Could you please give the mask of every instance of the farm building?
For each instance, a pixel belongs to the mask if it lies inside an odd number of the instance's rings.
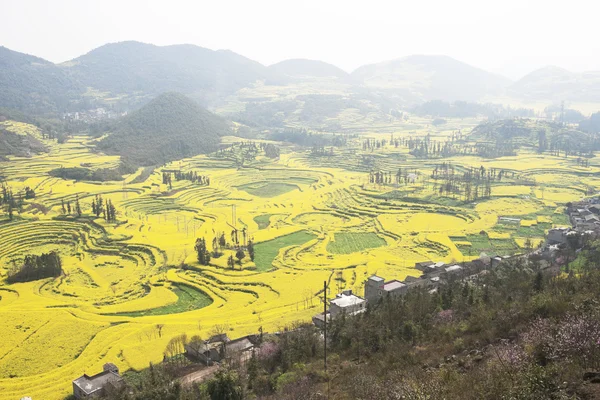
[[[85,399],[103,396],[105,395],[107,387],[117,388],[122,386],[124,382],[120,375],[117,367],[113,363],[108,363],[104,365],[102,372],[92,376],[85,374],[73,381],[73,394],[76,399]]]

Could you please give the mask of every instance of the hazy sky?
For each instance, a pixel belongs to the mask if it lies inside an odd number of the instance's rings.
[[[295,0],[216,0],[208,1],[152,0],[148,1],[110,0],[1,0],[0,45],[57,62],[74,58],[108,42],[135,40],[161,45],[189,43],[213,49],[229,49],[267,65],[289,58],[306,58],[324,60],[349,71],[359,66],[412,54],[445,54],[478,67],[515,78],[542,66],[555,65],[575,71],[600,70],[600,29],[596,23],[600,7],[597,0],[574,0],[566,1],[544,0],[425,0],[409,1]]]

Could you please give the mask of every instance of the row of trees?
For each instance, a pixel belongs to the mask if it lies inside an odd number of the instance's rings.
[[[2,195],[0,198],[0,205],[7,215],[9,220],[13,220],[14,216],[14,210],[22,208],[23,201],[21,196],[15,197],[11,188],[7,184],[3,183],[2,186]]]
[[[25,256],[23,263],[20,267],[15,267],[13,270],[9,271],[6,281],[9,283],[22,282],[27,282],[52,277],[59,277],[62,273],[62,264],[61,259],[58,253],[54,251],[48,253],[44,253],[40,255],[29,255]]]
[[[163,184],[168,185],[172,189],[172,180],[173,178],[177,181],[185,180],[202,185],[209,186],[210,184],[210,178],[204,175],[200,175],[195,171],[183,172],[179,170],[173,171],[162,171],[162,180]]]
[[[101,195],[96,195],[91,204],[93,214],[98,218],[101,214],[107,222],[112,222],[116,221],[116,214],[117,212],[115,207],[110,199],[104,201]]]
[[[407,168],[403,169],[404,168],[400,167],[394,176],[391,171],[369,171],[369,183],[381,185],[388,185],[394,183],[398,185],[402,182],[404,182],[404,184],[413,183],[418,179],[418,174],[415,168],[412,172]]]
[[[70,214],[74,213],[78,216],[76,217],[81,217],[82,215],[82,211],[78,196],[77,194],[74,207],[71,206],[71,202],[69,201],[65,202],[64,199],[61,199],[61,210],[62,214],[67,214],[72,215]]]

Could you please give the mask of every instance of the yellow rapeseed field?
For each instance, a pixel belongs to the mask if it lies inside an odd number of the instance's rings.
[[[388,171],[404,168],[416,172],[418,179],[409,183],[377,185],[368,182],[368,169],[360,167],[361,148],[359,139],[351,143],[352,153],[336,149],[335,161],[324,161],[282,145],[281,158],[274,160],[261,156],[239,169],[227,152],[185,159],[155,169],[147,179],[140,179],[142,169],[118,182],[78,182],[50,177],[48,171],[61,167],[113,168],[120,159],[91,152],[87,137],[77,136],[60,145],[46,139],[50,152],[1,162],[0,173],[15,193],[28,186],[36,191],[35,199],[27,200],[12,222],[0,216],[0,278],[26,254],[55,250],[61,253],[65,275],[60,278],[13,284],[0,283],[0,398],[62,399],[71,389],[70,381],[85,373],[97,373],[104,362],[113,362],[123,370],[147,368],[149,362],[160,362],[168,340],[182,333],[207,337],[216,325],[226,326],[231,338],[256,332],[259,327],[273,332],[296,320],[308,321],[320,308],[319,292],[325,280],[331,280],[328,296],[345,287],[362,293],[365,279],[375,273],[392,280],[420,275],[413,263],[424,260],[461,262],[504,247],[497,243],[512,243],[516,252],[521,251],[528,236],[537,246],[545,230],[557,223],[562,203],[579,199],[593,180],[572,175],[572,166],[562,159],[525,151],[514,157],[483,159],[471,156],[450,159],[454,165],[504,169],[519,173],[494,185],[491,196],[466,204],[456,195],[440,196],[431,177],[432,166],[390,146],[376,155],[389,163]],[[227,264],[230,248],[208,266],[199,266],[194,251],[195,239],[203,236],[212,251],[213,239],[223,233],[230,243],[233,226],[254,240],[257,255],[253,263],[247,256],[232,269]],[[162,171],[178,169],[210,176],[210,187],[175,180],[171,189],[162,183]],[[97,194],[114,202],[118,212],[116,224],[91,216],[91,201]],[[73,206],[77,196],[84,212],[81,218],[63,215],[61,205],[67,201]],[[4,122],[10,129],[23,134],[37,132],[33,126]],[[521,218],[520,224],[501,223],[500,217]],[[589,174],[600,172],[596,160],[587,170]],[[226,142],[234,146],[240,139],[229,137]]]

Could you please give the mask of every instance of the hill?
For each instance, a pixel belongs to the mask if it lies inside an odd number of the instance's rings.
[[[256,81],[266,79],[270,74],[266,67],[256,62],[230,51],[222,50],[216,51],[193,45],[184,45],[158,46],[132,41],[104,45],[82,56],[61,65],[62,70],[67,72],[84,85],[101,92],[109,92],[113,95],[136,95],[149,98],[168,91],[175,91],[192,95],[201,102],[207,102],[215,98],[232,92]]]
[[[349,78],[349,74],[341,69],[331,64],[316,60],[300,59],[288,59],[269,66],[268,69],[278,75],[296,78],[332,78],[345,79]]]
[[[591,102],[600,101],[600,71],[579,73],[574,73],[558,67],[548,66],[532,72],[511,85],[509,89],[510,93],[519,97],[535,100],[543,100],[560,101],[564,100],[577,101],[587,101]]]
[[[17,52],[0,46],[0,107],[13,108],[28,112],[37,113],[55,112],[61,110],[67,110],[73,106],[73,101],[81,93],[82,89],[78,82],[72,79],[65,70],[46,60],[33,56]]]
[[[21,135],[9,131],[0,125],[0,161],[5,160],[7,156],[11,155],[14,156],[29,156],[35,153],[48,151],[46,147],[40,140],[29,134]]]
[[[482,123],[475,127],[469,137],[471,140],[482,141],[489,141],[497,143],[505,143],[510,142],[516,145],[535,147],[540,151],[550,150],[567,152],[571,154],[587,154],[600,148],[600,142],[596,135],[583,132],[569,127],[565,127],[558,123],[547,121],[531,119],[504,119],[495,121]]]
[[[135,165],[155,165],[216,150],[220,141],[219,137],[230,134],[230,127],[226,121],[204,109],[191,99],[182,94],[176,93],[166,93],[159,96],[140,109],[120,119],[112,129],[112,133],[98,143],[98,148],[107,153],[121,155],[124,160]]]
[[[413,55],[385,62],[363,66],[351,73],[352,78],[369,88],[390,92],[408,102],[413,103],[436,99],[450,101],[460,100],[475,101],[486,95],[502,92],[510,83],[509,79],[493,74],[446,56]]]

